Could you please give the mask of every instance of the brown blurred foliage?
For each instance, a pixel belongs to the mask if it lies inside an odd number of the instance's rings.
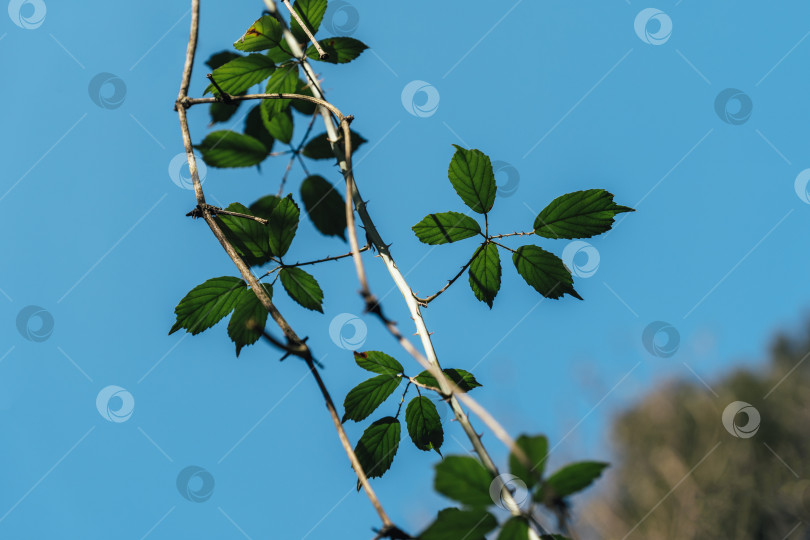
[[[582,537],[618,539],[810,539],[810,338],[809,334],[801,337],[780,336],[774,341],[767,364],[757,371],[738,369],[717,382],[711,382],[711,391],[698,381],[668,384],[653,391],[637,405],[616,419],[612,434],[618,459],[605,476],[606,487],[592,504],[578,512]],[[748,402],[759,411],[761,419],[758,431],[750,438],[738,438],[727,431],[721,419],[724,409],[734,401]],[[736,426],[744,426],[749,418],[743,412],[734,417]]]

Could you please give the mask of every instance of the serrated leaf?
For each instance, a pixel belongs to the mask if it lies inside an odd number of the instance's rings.
[[[364,43],[356,39],[348,37],[330,37],[332,38],[319,39],[318,41],[324,51],[328,54],[328,58],[321,60],[319,53],[313,44],[307,49],[306,54],[310,59],[336,64],[348,63],[355,59],[364,51],[369,48]]]
[[[327,0],[298,0],[294,3],[293,8],[299,15],[313,36],[316,34],[320,26],[325,12],[327,8]],[[291,22],[290,27],[293,34],[299,43],[306,43],[308,38],[295,17],[291,17]]]
[[[247,90],[252,86],[259,83],[269,77],[275,69],[275,65],[267,56],[260,54],[252,54],[247,56],[236,58],[214,70],[212,76],[223,92],[233,95],[239,94]],[[203,94],[213,93],[218,96],[219,91],[210,83]]]
[[[468,273],[470,286],[477,299],[486,303],[491,309],[494,300],[499,290],[501,283],[501,268],[499,255],[496,244],[487,242],[478,248],[472,259]]]
[[[610,464],[599,462],[586,461],[570,464],[558,470],[546,479],[534,495],[534,500],[550,506],[561,499],[583,490],[592,484],[596,479],[600,477],[603,471]]]
[[[518,272],[527,283],[547,298],[557,299],[567,293],[581,300],[583,298],[573,289],[573,279],[570,272],[565,266],[561,259],[537,246],[529,245],[518,248],[513,254],[513,262]]]
[[[323,293],[320,287],[314,277],[299,268],[291,267],[287,267],[280,270],[280,279],[283,286],[291,298],[305,308],[323,313],[322,305]]]
[[[497,519],[484,509],[470,509],[462,510],[455,508],[448,508],[440,511],[436,520],[424,531],[417,537],[421,540],[485,540],[485,535],[497,527]]]
[[[262,120],[266,129],[274,138],[279,140],[286,144],[291,143],[294,126],[291,112],[288,108],[278,113],[270,115],[268,109],[260,106]]]
[[[515,443],[524,453],[532,465],[531,469],[527,468],[514,454],[510,454],[509,459],[510,472],[524,482],[530,490],[544,474],[545,463],[548,453],[548,439],[543,435],[532,436],[522,435],[516,439]]]
[[[169,333],[170,335],[183,327],[193,336],[213,326],[232,311],[242,292],[247,286],[243,280],[235,277],[223,276],[224,277],[213,278],[193,288],[178,304],[175,309],[176,320]]]
[[[344,199],[332,184],[319,175],[313,175],[306,178],[300,186],[301,199],[310,218],[317,230],[322,234],[329,236],[339,236],[345,240],[346,220],[346,212]]]
[[[253,23],[241,38],[234,43],[234,48],[241,51],[252,52],[265,50],[279,45],[283,38],[283,30],[281,25],[272,15],[265,15]]]
[[[261,116],[260,105],[256,105],[251,109],[246,117],[245,123],[244,134],[252,137],[263,143],[269,154],[272,150],[275,140],[271,134],[267,130]]]
[[[355,352],[354,355],[355,360],[359,367],[368,371],[384,375],[398,375],[404,372],[403,366],[394,358],[380,351]]]
[[[268,312],[251,289],[242,289],[242,293],[236,304],[227,329],[229,336],[236,345],[236,353],[238,357],[243,346],[252,345],[260,338],[268,316]],[[273,294],[272,287],[268,282],[261,285],[271,299]]]
[[[390,467],[397,452],[401,434],[401,425],[397,419],[389,416],[376,421],[366,429],[355,447],[355,453],[368,478],[381,477]]]
[[[534,231],[537,235],[548,238],[588,238],[606,232],[612,227],[615,215],[624,212],[634,212],[632,208],[619,205],[614,202],[612,194],[602,189],[593,189],[566,194],[555,199],[539,213],[534,223]]]
[[[451,184],[464,203],[474,211],[483,214],[488,212],[493,207],[496,191],[496,184],[490,158],[479,150],[467,150],[455,144],[456,151],[449,166],[448,174]]]
[[[242,57],[242,55],[227,50],[225,51],[221,51],[210,56],[208,60],[204,63],[212,70],[215,70],[223,65],[236,58]]]
[[[269,152],[262,142],[250,136],[227,130],[222,130],[209,133],[202,142],[194,147],[201,151],[203,159],[207,165],[222,168],[246,167],[256,165],[265,159]]]
[[[482,386],[471,373],[462,369],[446,368],[442,370],[462,391],[466,392],[474,388]],[[425,370],[414,378],[422,384],[434,388],[439,388],[438,383],[433,375],[429,371]]]
[[[313,159],[335,159],[335,155],[329,142],[327,134],[323,133],[312,139],[306,144],[302,151],[303,156]],[[368,141],[354,131],[350,131],[352,150],[353,155],[361,145]],[[342,140],[338,142],[342,156],[344,152]]]
[[[480,225],[472,217],[456,212],[445,212],[436,214],[429,214],[411,228],[421,242],[430,245],[436,245],[454,242],[468,238],[481,233]]]
[[[494,504],[490,494],[490,487],[492,480],[491,475],[476,458],[465,456],[448,456],[435,466],[436,472],[434,480],[434,488],[437,492],[463,504],[475,507],[484,507]]]
[[[281,93],[294,93],[297,87],[299,81],[298,74],[298,65],[293,62],[280,66],[275,70],[268,80],[265,92],[268,94]],[[265,99],[261,101],[261,106],[266,109],[266,114],[268,118],[288,108],[292,100],[288,99]]]
[[[316,104],[311,102],[300,100],[293,100],[291,106],[299,112],[306,115],[312,115],[317,108]],[[300,95],[314,96],[311,88],[304,79],[299,79],[295,92]]]
[[[417,396],[410,401],[407,407],[405,416],[407,429],[410,437],[416,447],[421,450],[428,451],[432,449],[441,455],[439,451],[443,443],[443,431],[439,415],[433,402],[425,396]]]
[[[401,378],[386,374],[387,375],[379,375],[363,382],[354,387],[347,395],[344,400],[344,415],[341,422],[348,420],[362,421],[377,409],[396,389],[402,380]]]
[[[498,535],[497,540],[529,540],[529,524],[525,517],[521,516],[513,516],[503,525]]]
[[[257,266],[267,263],[273,255],[268,240],[270,225],[264,225],[255,221],[239,217],[224,215],[218,215],[223,231],[238,253],[249,266]],[[233,203],[225,209],[234,212],[255,215],[247,208],[239,203]]]
[[[293,56],[290,52],[287,45],[286,41],[282,40],[282,42],[277,46],[271,48],[265,53],[267,57],[271,59],[274,63],[279,64],[292,60]]]
[[[273,196],[266,196],[251,205],[251,211],[256,211],[255,215],[269,220],[269,235],[268,240],[270,248],[273,254],[280,257],[286,254],[295,236],[299,221],[300,211],[289,193],[284,199]]]

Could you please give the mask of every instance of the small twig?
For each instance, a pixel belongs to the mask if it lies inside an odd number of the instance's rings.
[[[210,73],[206,75],[206,76],[215,88],[220,94],[218,102],[219,101],[226,103],[233,103],[234,101],[233,96],[221,89],[221,88],[218,84],[213,77],[214,76]]]
[[[282,0],[285,5],[288,9],[293,17],[305,33],[310,41],[312,42],[319,54],[320,59],[324,60],[329,58],[329,55],[322,49],[320,45],[314,37],[309,29],[299,15],[293,8],[289,1],[290,0]]]
[[[330,103],[316,97],[292,93],[267,93],[263,94],[228,95],[233,102],[261,99],[292,99],[311,102],[324,107],[341,120],[345,117],[335,106]],[[193,105],[220,102],[221,100],[216,97],[204,98],[186,98],[179,100],[187,109]]]
[[[498,239],[507,237],[516,236],[521,236],[532,235],[536,232],[533,229],[532,231],[524,232],[516,232],[505,234],[491,236],[487,237],[491,240],[494,239]]]
[[[422,299],[415,295],[414,296],[419,303],[424,307],[427,307],[429,303],[434,300],[451,286],[464,272],[468,268],[474,259],[472,257],[461,269],[454,277],[449,280],[447,284],[434,294],[426,298]]]
[[[493,241],[490,243],[492,243],[500,247],[514,253],[517,251],[515,250],[510,248],[498,242]]]
[[[406,385],[399,403],[397,411],[394,418],[398,418],[403,404],[408,391],[411,384],[410,380]]]
[[[263,225],[267,225],[269,223],[266,219],[247,214],[229,211],[218,207],[206,204],[198,205],[186,215],[196,219],[203,217],[206,210],[210,212],[212,216],[221,215],[227,215],[252,220],[258,222]]]
[[[336,256],[328,256],[321,259],[300,263],[290,264],[286,264],[282,266],[286,267],[297,267],[309,265],[316,264],[324,262],[337,260],[353,256],[353,252],[348,253]],[[362,252],[367,251],[371,245],[367,244],[358,251]]]

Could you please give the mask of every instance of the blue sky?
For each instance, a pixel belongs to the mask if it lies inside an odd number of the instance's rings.
[[[631,2],[356,2],[324,23],[339,27],[354,21],[353,35],[372,47],[350,65],[316,65],[331,101],[356,118],[353,128],[371,141],[357,152],[355,174],[373,217],[412,287],[424,296],[440,288],[473,253],[473,240],[434,249],[419,243],[409,228],[429,212],[465,210],[446,178],[454,143],[479,149],[516,170],[512,192],[498,198],[490,218],[491,231],[529,230],[536,214],[557,195],[581,189],[604,187],[638,212],[620,216],[616,227],[574,258],[575,272],[587,273],[588,253],[600,257],[595,273],[574,283],[585,300],[542,301],[503,256],[503,285],[491,311],[473,297],[464,277],[424,312],[443,366],[470,369],[484,386],[474,393],[512,433],[546,433],[554,447],[551,468],[576,459],[612,460],[610,418],[666,380],[700,380],[707,385],[738,365],[760,366],[774,331],[798,328],[807,312],[807,252],[795,233],[810,227],[810,207],[802,171],[810,167],[807,139],[810,42],[806,25],[810,7],[797,1],[765,6],[666,1],[653,6]],[[378,520],[364,495],[354,493],[354,479],[314,383],[301,364],[262,344],[246,348],[237,360],[223,323],[199,336],[169,335],[175,304],[197,283],[236,271],[204,224],[184,216],[194,205],[193,193],[174,184],[167,169],[183,146],[173,102],[177,94],[190,21],[187,2],[45,2],[11,2],[8,17],[0,17],[0,55],[6,104],[1,149],[0,218],[5,233],[0,269],[0,416],[5,437],[0,452],[0,536],[12,538],[367,538]],[[359,316],[367,326],[364,349],[388,351],[416,375],[419,370],[376,321],[363,315],[353,267],[343,260],[313,269],[325,293],[324,315],[303,310],[277,289],[277,305],[326,365],[324,376],[337,402],[365,375],[330,337],[329,323],[342,312]],[[432,466],[439,456],[417,451],[405,437],[391,472],[372,483],[394,521],[413,533],[449,502],[432,492]],[[216,3],[203,0],[198,59],[190,94],[199,97],[206,85],[204,59],[229,47],[260,14],[261,2]],[[248,203],[277,189],[287,159],[276,158],[255,169],[208,170],[204,186],[210,203]],[[400,297],[379,260],[366,255],[371,287],[408,335],[413,329]],[[347,251],[341,240],[322,238],[305,219],[289,253],[300,260]],[[215,482],[209,500],[193,503],[178,493],[177,476],[190,465]],[[112,385],[134,400],[130,417],[109,422],[95,406],[98,394]],[[641,335],[655,321],[667,322],[679,341],[673,356],[651,354]],[[99,107],[89,94],[90,82],[101,72],[115,76],[121,102],[114,108]],[[470,446],[454,423],[447,428],[444,454],[466,453]],[[189,113],[194,142],[208,133],[208,110],[196,106]],[[425,104],[426,92],[403,102],[403,89],[422,80],[439,103]],[[500,465],[507,454],[490,433],[483,436]],[[322,161],[311,169],[337,182],[337,168]],[[561,255],[568,241],[537,239],[539,245]],[[288,187],[296,194],[304,172],[295,167]],[[347,423],[354,442],[366,425]],[[382,414],[394,413],[398,398],[390,398]],[[659,332],[658,351],[674,349]],[[726,88],[736,97],[715,103]],[[306,121],[298,117],[297,141]]]

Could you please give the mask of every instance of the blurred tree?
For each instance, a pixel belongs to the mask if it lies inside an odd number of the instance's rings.
[[[669,384],[656,390],[616,420],[613,432],[616,454],[621,459],[606,476],[608,486],[604,495],[580,513],[580,527],[587,537],[618,539],[810,539],[810,428],[810,334],[795,339],[780,334],[773,344],[768,362],[760,371],[736,370],[708,389],[700,381]],[[736,413],[728,429],[723,424],[723,413],[733,402],[744,402],[756,409]]]

